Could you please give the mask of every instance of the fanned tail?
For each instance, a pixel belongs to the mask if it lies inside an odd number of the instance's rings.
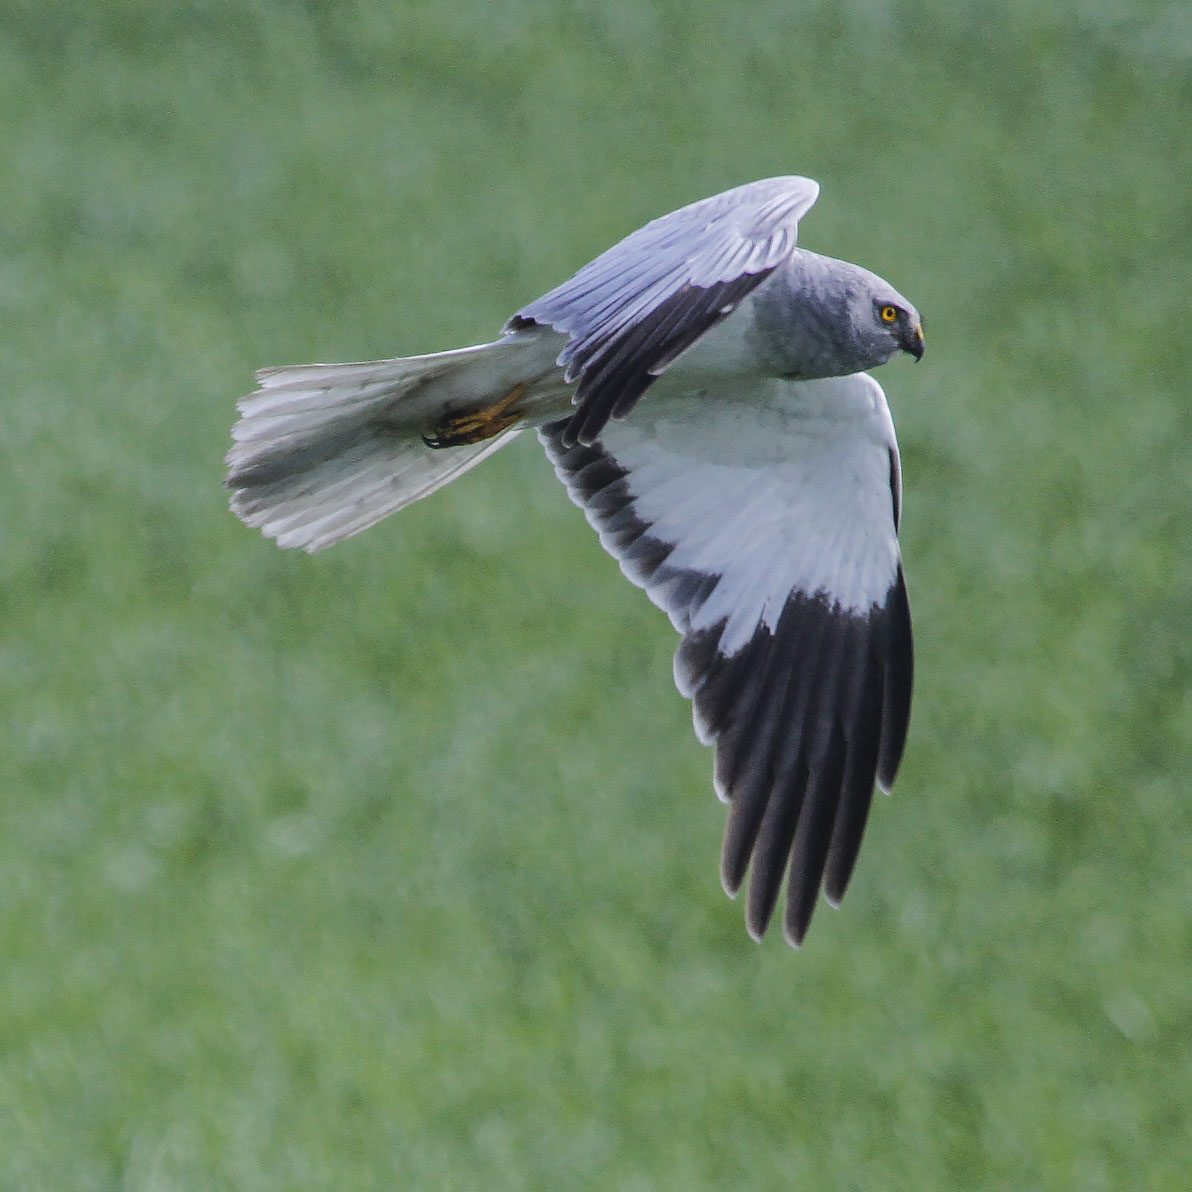
[[[495,342],[433,355],[348,364],[316,364],[265,369],[256,374],[260,389],[239,402],[241,418],[232,431],[235,442],[227,457],[231,509],[242,519],[284,547],[301,547],[312,554],[360,531],[454,479],[511,440],[521,427],[513,426],[489,440],[433,450],[423,438],[446,414],[487,404],[521,381],[535,357],[532,343],[511,335]]]

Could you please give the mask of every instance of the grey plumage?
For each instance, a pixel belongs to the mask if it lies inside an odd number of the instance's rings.
[[[886,282],[861,267],[796,247],[797,223],[817,199],[817,183],[792,176],[762,180],[690,205],[644,226],[514,315],[494,342],[438,354],[344,365],[308,365],[262,371],[259,391],[241,401],[227,479],[233,511],[280,544],[316,551],[357,533],[464,472],[528,427],[537,428],[557,471],[627,575],[667,611],[683,638],[675,663],[676,684],[691,699],[698,738],[717,747],[715,788],[731,806],[721,870],[725,888],[734,895],[751,869],[747,926],[760,939],[789,871],[784,929],[791,943],[801,944],[820,887],[837,903],[852,873],[875,782],[888,789],[898,768],[909,719],[912,660],[910,621],[897,538],[901,483],[896,440],[882,389],[865,373],[903,351],[923,356],[921,323],[916,309]]]
[[[241,419],[233,429],[234,444],[227,457],[231,508],[238,516],[284,546],[316,552],[361,531],[462,474],[517,435],[518,427],[482,443],[440,452],[429,449],[420,437],[448,405],[470,408],[489,400],[493,391],[531,377],[550,376],[557,345],[537,335],[509,335],[491,344],[430,355],[350,364],[309,365],[266,369],[257,374],[261,388],[240,403]]]
[[[563,433],[564,444],[592,443],[610,416],[625,417],[649,385],[704,333],[733,313],[743,298],[760,285],[794,252],[798,220],[814,203],[820,188],[810,180],[796,177],[763,180],[686,206],[644,226],[579,270],[572,278],[521,310],[506,324],[506,331],[539,324],[567,334],[570,339],[558,358],[566,381],[578,383],[573,400],[578,408]]]
[[[920,321],[917,310],[895,289],[878,276],[856,265],[798,248],[753,299],[750,343],[768,370],[787,379],[811,379],[845,375],[882,365],[913,343]],[[890,328],[872,315],[887,304],[904,313],[899,317],[904,334],[892,336]]]

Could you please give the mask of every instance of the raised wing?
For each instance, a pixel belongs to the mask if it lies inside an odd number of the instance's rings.
[[[505,327],[511,331],[536,322],[571,336],[558,360],[568,382],[579,380],[574,400],[578,407],[560,434],[563,445],[592,444],[609,420],[627,415],[654,379],[788,258],[795,247],[798,221],[814,204],[820,187],[810,179],[792,175],[754,182],[689,205],[647,224],[580,269],[573,277],[517,313]]]
[[[909,720],[913,666],[911,624],[897,538],[900,497],[899,458],[892,424],[880,385],[865,374],[819,381],[768,383],[747,394],[701,394],[639,410],[629,422],[608,424],[598,443],[566,445],[566,419],[539,432],[558,474],[628,578],[646,590],[684,636],[675,658],[675,684],[693,703],[694,730],[703,744],[716,744],[715,787],[730,808],[722,858],[722,884],[734,896],[750,868],[747,926],[759,940],[773,913],[784,874],[789,871],[783,931],[794,946],[802,944],[821,884],[834,905],[842,898],[859,850],[875,783],[888,790],[898,770]]]

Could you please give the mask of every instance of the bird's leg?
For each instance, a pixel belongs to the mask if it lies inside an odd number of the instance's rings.
[[[494,404],[477,410],[444,416],[435,427],[432,434],[422,434],[423,441],[428,447],[437,449],[475,444],[494,437],[519,421],[522,415],[512,409],[524,393],[526,386],[525,382],[515,385],[511,391]]]

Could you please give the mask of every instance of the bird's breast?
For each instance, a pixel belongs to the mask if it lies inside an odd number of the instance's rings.
[[[760,377],[773,374],[759,355],[755,341],[754,295],[748,295],[737,308],[677,358],[663,375],[667,381],[688,389],[707,384],[722,386],[735,380],[755,380]]]

